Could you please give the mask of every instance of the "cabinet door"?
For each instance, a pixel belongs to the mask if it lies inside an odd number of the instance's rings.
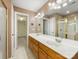
[[[39,49],[39,59],[48,59],[48,57],[46,53],[41,49]]]
[[[29,48],[32,49],[32,42],[30,36],[29,39]]]
[[[31,37],[29,39],[29,47],[33,53],[36,58],[37,59],[38,59],[38,45],[36,45]]]
[[[53,58],[52,58],[49,56],[48,55],[48,59],[55,59]]]
[[[32,46],[32,51],[36,58],[37,59],[38,59],[38,46],[34,44]]]

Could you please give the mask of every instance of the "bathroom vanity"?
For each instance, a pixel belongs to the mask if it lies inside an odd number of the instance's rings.
[[[78,59],[78,51],[77,48],[78,50],[77,46],[78,48],[77,41],[75,41],[67,39],[57,37],[53,37],[48,35],[41,34],[31,33],[33,34],[29,34],[29,47],[31,51],[32,51],[36,58],[37,59]]]

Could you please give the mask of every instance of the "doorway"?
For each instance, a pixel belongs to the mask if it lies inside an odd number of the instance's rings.
[[[27,16],[23,15],[21,15],[17,14],[17,43],[18,47],[21,46],[22,46],[26,45],[27,33]]]
[[[5,25],[7,25],[6,12],[7,11],[4,5],[1,0],[0,1],[0,59],[6,59],[7,55],[6,51],[7,51],[6,45],[7,43],[7,26]]]
[[[63,20],[59,20],[58,23],[58,36],[62,38],[65,38],[65,21]]]
[[[12,51],[13,57],[11,58],[21,59],[22,59],[23,56],[23,58],[27,58],[28,57],[24,55],[26,55],[26,50],[24,49],[27,49],[28,45],[28,41],[29,27],[29,16],[27,14],[18,12],[16,12],[14,13],[14,17],[15,19],[13,21],[13,29],[14,37],[13,35],[14,39],[13,37],[12,47]],[[18,55],[18,53],[19,53],[19,54]],[[21,56],[22,56],[22,57],[21,57]]]
[[[29,16],[27,14],[18,12],[15,12],[15,19],[14,23],[15,21],[14,25],[16,25],[14,27],[15,31],[14,29],[15,36],[14,41],[13,45],[14,43],[14,50],[18,49],[19,46],[27,45],[25,46],[28,47],[28,40],[29,28]]]
[[[48,20],[44,19],[43,22],[43,34],[45,34],[49,35],[49,25],[48,27],[49,23],[48,25]]]

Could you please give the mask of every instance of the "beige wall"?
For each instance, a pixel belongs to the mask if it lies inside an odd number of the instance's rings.
[[[31,33],[36,32],[35,27],[36,22],[34,16],[38,13],[28,10],[17,7],[14,6],[14,10],[18,12],[24,13],[28,15],[29,15],[29,33]],[[34,25],[31,25],[32,24]]]
[[[37,18],[36,21],[36,32],[39,33],[43,33],[43,18]]]
[[[27,22],[25,21],[18,21],[18,37],[22,37],[25,36],[26,38],[27,34]]]

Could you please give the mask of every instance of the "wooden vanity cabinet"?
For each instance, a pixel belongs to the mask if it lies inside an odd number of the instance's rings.
[[[33,53],[35,55],[36,59],[66,59],[64,57],[58,54],[52,50],[41,43],[40,43],[33,38],[29,36],[29,47]]]
[[[48,55],[48,59],[55,59],[53,58],[52,58],[49,56]]]
[[[33,38],[29,36],[29,48],[31,49],[33,53],[36,57],[36,59],[68,59],[58,53],[54,51],[54,50],[49,48],[43,44],[37,41]],[[76,56],[71,59],[77,59],[77,57],[78,53]]]
[[[39,48],[35,45],[33,45],[33,49],[32,49],[34,56],[35,54],[36,59],[38,59],[38,50],[35,49]]]
[[[39,43],[39,48],[40,48],[47,53],[48,57],[48,59],[66,59],[66,58],[57,53],[53,50],[52,50],[46,46],[41,43]]]
[[[48,55],[45,53],[47,52],[45,52],[41,49],[39,47],[39,59],[48,59]]]
[[[37,59],[38,59],[38,42],[31,37],[29,37],[29,47],[33,53],[36,58]]]

